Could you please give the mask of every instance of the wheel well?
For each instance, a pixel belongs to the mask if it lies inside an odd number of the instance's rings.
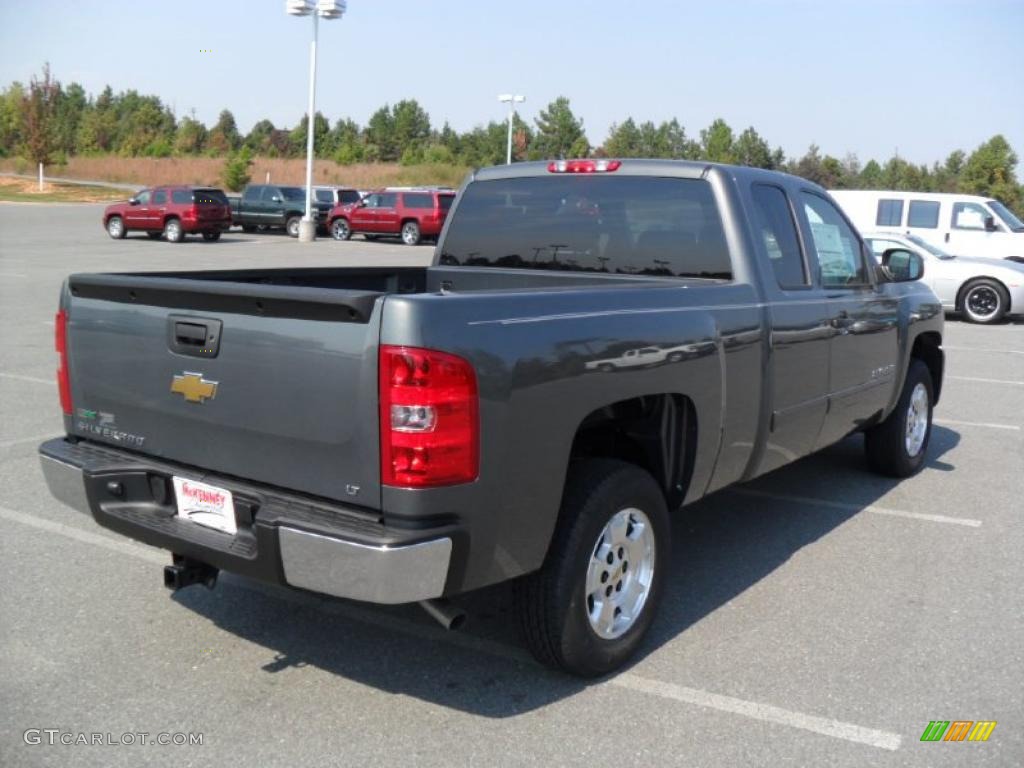
[[[968,288],[980,280],[988,280],[996,283],[1004,291],[1004,296],[1009,297],[1009,292],[1004,283],[997,278],[991,277],[984,275],[978,275],[969,279],[962,285],[958,291],[955,304],[955,308],[958,312],[963,310],[963,302],[964,296]]]
[[[670,510],[682,505],[691,478],[695,453],[697,423],[692,402],[682,395],[665,393],[638,397],[610,404],[592,412],[582,421],[574,436],[571,458],[592,457],[614,458],[634,464],[648,471],[663,490]]]
[[[412,217],[407,217],[402,219],[400,226],[404,227],[408,223],[413,223],[417,225],[417,227],[421,228],[419,222],[416,218]]]
[[[938,332],[926,332],[921,334],[915,339],[911,352],[911,357],[921,360],[928,368],[932,378],[935,404],[939,401],[942,385],[944,365],[944,354],[941,348],[942,339]]]

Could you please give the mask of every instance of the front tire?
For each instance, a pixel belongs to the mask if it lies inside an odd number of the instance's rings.
[[[338,218],[333,221],[330,226],[330,232],[333,239],[340,241],[350,240],[351,235],[351,231],[348,221],[342,218]]]
[[[289,237],[298,238],[299,232],[301,217],[297,216],[292,216],[287,219],[285,227],[287,233]]]
[[[924,466],[932,428],[932,414],[934,399],[934,386],[930,371],[921,360],[911,359],[903,389],[896,407],[886,420],[865,432],[865,450],[869,466],[874,472],[891,477],[904,478],[916,474]]]
[[[403,224],[401,230],[401,238],[404,244],[411,246],[419,244],[421,237],[420,226],[415,221],[408,221]]]
[[[107,222],[106,228],[109,236],[113,239],[125,239],[127,232],[123,219],[119,216],[111,216]]]
[[[171,243],[180,243],[184,238],[184,231],[179,220],[175,218],[172,218],[167,220],[164,226],[163,234],[167,241]]]
[[[978,279],[972,281],[966,286],[962,295],[961,306],[964,316],[969,322],[981,324],[990,324],[998,322],[1004,317],[1009,308],[1009,297],[1006,290],[1000,282],[990,279]]]
[[[634,465],[611,459],[586,459],[573,462],[569,472],[558,521],[544,565],[541,570],[522,579],[516,590],[518,612],[529,649],[541,663],[585,678],[607,674],[625,663],[636,651],[653,621],[661,596],[670,557],[670,523],[664,495],[650,474]]]

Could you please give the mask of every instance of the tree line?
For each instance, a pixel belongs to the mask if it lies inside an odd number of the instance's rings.
[[[781,147],[773,147],[751,126],[738,133],[721,118],[691,137],[678,120],[635,122],[632,117],[612,125],[602,144],[592,145],[568,98],[559,97],[541,110],[531,125],[516,114],[513,124],[513,156],[517,161],[570,157],[642,157],[705,160],[787,171],[834,189],[887,189],[970,193],[996,197],[1019,212],[1024,208],[1024,191],[1016,177],[1017,156],[1004,137],[997,134],[969,153],[959,149],[931,165],[915,164],[895,155],[887,160],[862,163],[854,153],[838,158],[822,153],[815,144],[800,158],[787,158]],[[65,87],[53,77],[48,65],[26,85],[14,81],[0,93],[0,157],[21,156],[33,162],[60,163],[74,155],[103,154],[156,157],[205,155],[230,158],[244,169],[250,156],[303,157],[309,120],[303,115],[291,129],[263,118],[243,135],[231,111],[225,108],[210,127],[191,114],[179,118],[159,97],[129,90],[116,93],[108,86],[97,96],[88,95],[78,82]],[[475,167],[503,163],[506,155],[507,122],[494,121],[457,133],[446,121],[439,129],[415,98],[381,106],[363,127],[348,117],[331,122],[319,111],[313,118],[316,155],[343,164],[366,162],[434,163]]]

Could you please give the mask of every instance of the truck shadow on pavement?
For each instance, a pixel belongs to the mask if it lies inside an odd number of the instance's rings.
[[[416,606],[376,607],[265,586],[224,574],[214,592],[195,587],[174,594],[173,602],[210,620],[226,632],[267,650],[269,656],[251,672],[298,674],[317,691],[318,706],[329,706],[332,695],[343,696],[347,687],[333,689],[318,677],[317,670],[387,692],[490,718],[511,717],[536,710],[599,683],[579,680],[546,670],[531,660],[520,639],[509,585],[500,585],[460,597],[457,602],[470,615],[464,631],[449,634],[432,623]],[[900,482],[870,473],[863,458],[862,439],[856,436],[739,488],[719,492],[683,510],[675,520],[672,568],[659,614],[636,662],[686,633],[687,629],[765,578],[799,552],[866,510]],[[958,432],[935,425],[925,472],[954,469],[941,458],[960,443]],[[227,637],[223,653],[231,654],[236,646]],[[789,492],[808,501],[775,498]],[[810,499],[827,500],[837,506],[814,505]]]

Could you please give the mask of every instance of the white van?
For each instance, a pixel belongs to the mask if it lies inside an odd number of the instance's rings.
[[[1011,259],[1024,262],[1024,223],[998,201],[990,198],[960,194],[889,191],[864,191],[838,190],[830,192],[860,231],[889,231],[914,234],[931,244],[953,254],[976,257]]]

